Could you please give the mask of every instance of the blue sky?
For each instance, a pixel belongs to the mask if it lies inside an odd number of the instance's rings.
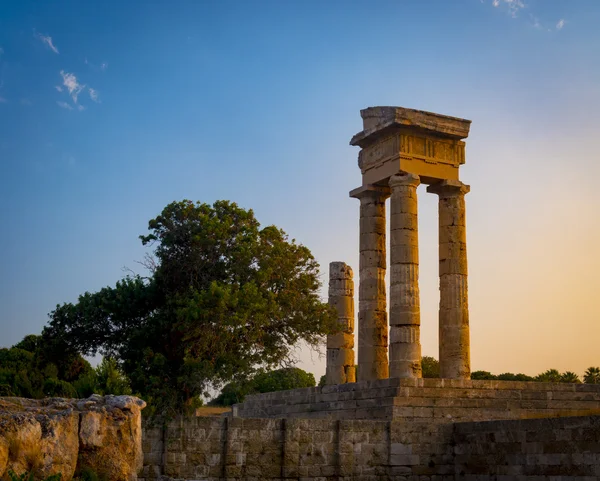
[[[473,119],[462,180],[472,185],[467,201],[473,369],[535,373],[551,367],[579,372],[599,363],[600,307],[596,301],[600,258],[600,204],[597,136],[600,126],[600,5],[597,0],[464,0],[190,2],[94,2],[13,0],[0,3],[0,195],[3,231],[0,242],[0,346],[13,344],[29,333],[39,333],[54,305],[117,282],[127,267],[140,272],[145,250],[137,238],[167,203],[185,198],[207,202],[227,198],[254,210],[261,224],[276,224],[312,250],[322,266],[324,281],[330,260],[350,262],[358,276],[358,202],[347,194],[361,183],[356,150],[347,143],[361,128],[360,109],[376,105],[397,105]],[[424,354],[437,356],[437,199],[419,188],[420,216],[422,338]],[[320,375],[324,370],[324,360],[301,350],[300,365]]]

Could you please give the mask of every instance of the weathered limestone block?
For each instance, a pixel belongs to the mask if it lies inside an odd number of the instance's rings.
[[[104,473],[111,480],[133,481],[137,479],[137,473],[143,465],[141,418],[141,411],[145,406],[145,402],[137,398],[129,396],[107,396],[103,399],[99,396],[92,399],[94,404],[81,403],[86,409],[81,415],[79,434],[80,447],[79,454],[79,466],[88,466],[100,473]]]
[[[390,283],[390,377],[413,378],[421,378],[420,312],[419,285],[418,286],[419,271],[417,201],[417,188],[420,183],[419,176],[412,174],[395,174],[389,180],[391,192],[391,223],[390,242],[391,260]]]
[[[18,474],[34,471],[42,478],[58,473],[62,474],[64,479],[70,479],[76,470],[78,451],[78,415],[67,402],[61,399],[51,399],[39,401],[16,398],[2,398],[0,402],[0,476],[10,469]]]
[[[471,188],[459,181],[446,180],[429,186],[427,191],[439,195],[439,256],[440,294],[439,319],[440,374],[441,378],[470,379],[470,355],[469,326],[466,237],[465,195]]]
[[[331,262],[330,266],[329,293],[329,304],[336,309],[340,332],[327,336],[327,351],[326,384],[340,384],[348,382],[355,382],[354,330],[354,292],[353,273],[351,268],[343,262]]]
[[[53,398],[38,400],[15,398],[0,398],[0,478],[10,469],[18,474],[35,471],[37,476],[43,478],[60,473],[64,481],[69,481],[77,471],[87,466],[115,481],[133,481],[137,479],[137,472],[142,468],[143,460],[141,433],[141,410],[146,405],[142,400],[128,396],[100,396],[94,395],[86,400]]]
[[[387,189],[377,187],[367,186],[351,192],[351,196],[360,199],[360,229],[359,302],[358,329],[358,374],[359,380],[363,381],[387,378],[389,373],[387,353],[388,339],[386,288],[385,282],[386,262],[386,231],[385,202],[389,194]]]

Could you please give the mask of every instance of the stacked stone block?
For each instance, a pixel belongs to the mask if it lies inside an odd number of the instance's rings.
[[[467,231],[465,217],[465,196],[471,188],[457,180],[447,180],[430,186],[426,190],[439,195],[439,240],[440,258],[439,263],[440,285],[439,334],[440,360],[440,378],[469,379],[471,376],[469,330],[469,307],[467,277]]]
[[[343,262],[331,262],[329,270],[329,303],[336,311],[340,332],[327,336],[326,385],[339,384],[356,381],[355,370],[354,339],[354,285],[352,268]]]
[[[455,380],[445,379],[391,379],[293,390],[253,395],[247,397],[244,403],[234,406],[234,414],[241,417],[269,417],[347,419],[377,419],[443,422],[472,421],[600,414],[600,385],[524,382]]]
[[[371,187],[362,190],[354,195],[360,199],[360,231],[359,248],[360,252],[359,271],[360,271],[358,329],[358,381],[364,381],[387,378],[389,374],[388,359],[388,330],[387,307],[385,278],[386,268],[386,217],[385,202],[389,194],[386,189]]]
[[[396,421],[335,421],[312,419],[257,419],[185,418],[170,423],[163,429],[146,429],[144,436],[163,436],[165,451],[161,458],[152,451],[146,453],[141,480],[184,481],[200,480],[213,481],[263,480],[348,481],[596,481],[600,475],[600,416],[465,423],[436,423],[429,421],[400,422]]]
[[[510,481],[539,481],[543,480],[558,481],[597,481],[600,477],[600,416],[572,417],[556,419],[541,419],[517,421],[503,421],[455,424],[453,437],[455,460],[454,472],[462,477],[456,479],[471,481],[503,480]]]
[[[420,183],[419,177],[413,174],[398,174],[391,177],[389,183],[391,191],[390,210],[390,248],[391,254],[390,291],[390,378],[421,378],[420,311],[419,288],[418,217],[417,188]]]

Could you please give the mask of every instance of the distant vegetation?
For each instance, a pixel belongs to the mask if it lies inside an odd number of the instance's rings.
[[[562,373],[555,369],[550,369],[535,376],[530,376],[520,373],[516,374],[508,372],[497,375],[491,373],[487,371],[475,371],[471,373],[471,379],[476,380],[492,380],[515,381],[546,382],[577,383],[581,383],[582,381],[576,373],[570,371],[566,371]],[[423,378],[439,378],[439,361],[432,357],[428,356],[423,356],[422,361]],[[585,372],[583,378],[583,382],[588,384],[600,384],[600,367],[589,367]]]
[[[546,382],[581,383],[579,376],[573,372],[569,371],[561,373],[555,369],[550,369],[536,376],[529,376],[521,373],[515,374],[510,372],[495,375],[487,371],[475,371],[471,373],[471,379],[476,380],[492,380],[515,381]],[[429,356],[422,356],[422,378],[440,378],[440,372],[439,361],[433,357]],[[585,372],[583,378],[583,382],[589,384],[600,384],[600,367],[590,367]],[[325,385],[325,376],[321,376],[319,386]],[[356,366],[357,371],[358,373],[358,366]]]
[[[246,381],[232,382],[224,386],[220,394],[208,404],[216,406],[229,406],[234,404],[243,402],[245,397],[250,394],[262,393],[309,387],[315,387],[315,381],[314,375],[299,368],[292,367],[269,371],[260,372],[250,379]]]
[[[102,394],[131,394],[128,378],[119,370],[116,360],[106,357],[95,369],[79,353],[71,354],[43,341],[42,336],[29,335],[12,347],[0,349],[0,396],[13,396],[29,398],[58,397],[87,397],[93,393]]]

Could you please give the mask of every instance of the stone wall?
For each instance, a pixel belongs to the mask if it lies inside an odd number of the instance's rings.
[[[490,481],[494,480],[511,481],[524,480],[579,481],[596,481],[600,479],[600,416],[510,421],[501,421],[455,424],[453,436],[456,480],[469,481]]]
[[[144,435],[145,465],[140,476],[145,480],[161,479],[202,480],[210,481],[251,479],[262,480],[303,479],[307,480],[344,479],[370,480],[389,479],[404,480],[403,476],[421,472],[453,472],[450,442],[452,433],[452,425],[435,425],[428,423],[413,423],[409,424],[374,421],[339,421],[298,419],[185,418],[171,423],[166,429],[156,428],[147,429]],[[428,466],[432,462],[436,469]]]
[[[464,423],[411,422],[355,420],[200,418],[186,418],[173,422],[165,428],[148,428],[144,436],[145,464],[142,474],[144,480],[292,480],[319,481],[332,480],[351,481],[515,481],[519,480],[534,481],[596,481],[600,476],[600,416]]]
[[[243,404],[235,405],[233,409],[234,416],[253,418],[271,418],[376,419],[445,422],[499,420],[600,414],[600,385],[556,383],[457,380],[441,379],[400,379],[396,378],[276,392],[248,396]]]

